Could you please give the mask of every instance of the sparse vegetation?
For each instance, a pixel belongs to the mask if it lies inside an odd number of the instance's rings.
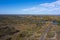
[[[5,37],[8,39],[6,40],[12,40],[12,38],[15,39],[13,36],[15,35],[16,39],[19,40],[28,40],[26,39],[30,40],[28,39],[33,40],[38,40],[42,34],[42,32],[43,34],[46,29],[48,25],[49,26],[50,26],[49,23],[54,22],[58,23],[59,24],[57,25],[58,24],[55,24],[59,27],[56,28],[60,27],[58,25],[59,25],[60,25],[60,19],[57,18],[60,16],[0,16],[0,40],[2,36],[3,37],[6,38],[4,37],[9,35],[10,36],[12,37],[10,38]],[[53,37],[54,33],[50,33],[47,35],[47,38],[50,37],[48,38]],[[54,26],[54,28],[55,28],[55,27]],[[53,30],[52,29],[52,31],[53,31]],[[16,36],[16,34],[17,34],[17,35]],[[4,40],[5,40],[5,39],[4,38]]]
[[[55,33],[53,32],[49,32],[47,35],[48,38],[51,38],[55,36]]]

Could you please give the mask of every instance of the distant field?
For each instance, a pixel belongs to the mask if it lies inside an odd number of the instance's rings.
[[[48,34],[42,39],[49,40],[60,40],[60,16],[45,16],[41,15],[43,16],[37,15],[33,16],[35,15],[24,15],[26,16],[22,15],[23,16],[19,15],[21,16],[11,15],[12,16],[8,15],[10,16],[6,15],[3,15],[5,16],[1,15],[0,18],[0,40],[40,40],[42,37],[43,33]],[[50,25],[51,29],[48,31],[46,32],[48,33],[45,33],[47,29]]]

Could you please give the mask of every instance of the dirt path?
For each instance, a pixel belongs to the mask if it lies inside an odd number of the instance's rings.
[[[47,34],[53,26],[53,25],[57,26],[55,25],[57,24],[53,23],[48,24],[51,26],[48,26],[48,27],[45,31],[41,36],[39,40],[45,40],[45,39],[47,35]]]
[[[47,34],[52,27],[53,26],[49,26],[41,36],[39,40],[45,40]]]

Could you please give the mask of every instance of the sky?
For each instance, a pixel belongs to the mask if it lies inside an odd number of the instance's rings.
[[[27,14],[40,15],[60,15],[60,0],[0,0],[0,14]]]

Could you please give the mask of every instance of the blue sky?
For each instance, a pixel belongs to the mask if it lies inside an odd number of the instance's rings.
[[[60,0],[0,0],[0,14],[49,14],[47,15],[52,14],[57,14],[55,15],[60,14],[60,2],[59,4]]]

